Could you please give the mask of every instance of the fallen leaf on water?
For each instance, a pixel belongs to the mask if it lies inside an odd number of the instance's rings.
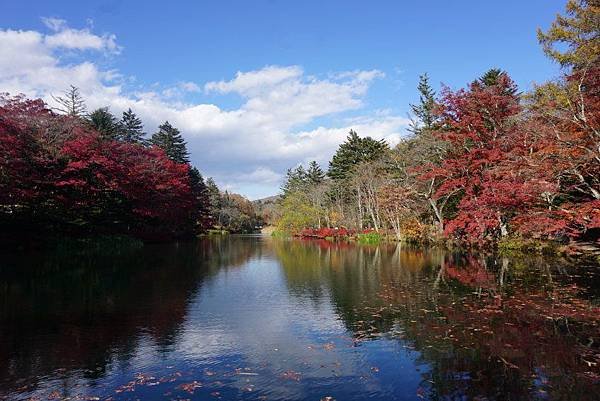
[[[192,381],[194,382],[181,384],[178,388],[191,394],[193,394],[196,389],[202,387],[202,384],[196,381]]]
[[[289,370],[284,372],[279,376],[283,379],[287,380],[300,381],[301,377],[301,374],[292,370]]]
[[[327,343],[323,345],[323,348],[326,350],[331,350],[335,348],[335,344],[330,342],[331,343]]]

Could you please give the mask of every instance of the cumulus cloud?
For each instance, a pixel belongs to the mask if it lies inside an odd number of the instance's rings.
[[[297,66],[284,67],[274,66],[268,66],[258,71],[242,72],[238,71],[235,78],[229,81],[210,82],[205,84],[206,91],[214,91],[222,93],[236,92],[243,95],[248,96],[262,92],[267,91],[277,84],[302,76],[303,72],[301,68]]]
[[[373,81],[385,77],[379,70],[364,70],[338,72],[322,77],[307,75],[300,66],[269,66],[253,71],[238,72],[234,77],[201,85],[191,81],[178,83],[161,89],[151,86],[140,91],[126,90],[126,78],[118,71],[101,69],[94,61],[93,54],[100,56],[121,50],[113,34],[97,35],[89,28],[79,30],[70,28],[64,20],[48,17],[44,22],[50,32],[0,30],[0,92],[23,93],[31,97],[40,97],[53,105],[52,94],[59,94],[71,84],[79,87],[90,109],[108,105],[116,115],[130,107],[143,119],[147,132],[153,132],[161,122],[168,120],[180,129],[188,142],[193,161],[206,175],[213,176],[220,185],[255,198],[276,193],[286,168],[313,159],[325,164],[352,127],[361,134],[385,139],[393,145],[405,131],[407,119],[387,113],[372,113],[366,117],[359,111],[364,107],[366,94]],[[241,97],[242,105],[228,111],[216,104],[185,102],[187,93],[201,94],[202,90],[210,95],[231,94]],[[79,63],[63,63],[61,57],[65,51],[81,53],[84,57]],[[340,122],[307,129],[307,125],[333,116]]]
[[[121,47],[117,45],[115,34],[104,34],[101,36],[94,34],[87,28],[83,29],[74,29],[69,27],[65,20],[54,18],[43,18],[42,20],[47,27],[55,33],[46,35],[44,39],[47,46],[51,48],[57,48],[81,50],[88,50],[105,51],[111,53],[120,53]]]

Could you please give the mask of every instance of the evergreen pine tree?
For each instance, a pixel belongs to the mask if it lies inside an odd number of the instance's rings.
[[[420,93],[419,98],[419,104],[415,105],[411,104],[410,106],[416,119],[411,122],[408,130],[416,135],[417,135],[424,131],[431,131],[435,126],[437,119],[434,110],[436,104],[435,99],[435,92],[430,84],[428,75],[426,74],[421,75],[417,89]]]
[[[348,178],[351,174],[355,166],[363,162],[373,161],[379,159],[389,148],[387,144],[384,140],[375,140],[370,137],[361,138],[354,130],[351,130],[345,142],[340,145],[329,164],[328,176],[333,179],[338,180]]]
[[[324,178],[325,178],[325,174],[319,165],[316,161],[311,161],[308,168],[306,172],[306,177],[309,184],[313,184],[314,185],[323,182]]]
[[[206,181],[206,185],[209,203],[210,207],[209,211],[213,222],[221,226],[221,216],[222,200],[221,193],[218,187],[212,177],[209,177]]]
[[[284,196],[288,195],[289,193],[301,190],[307,182],[307,173],[303,166],[300,165],[294,169],[288,169],[286,175],[286,179],[281,189],[282,189]]]
[[[479,82],[485,86],[486,87],[493,86],[497,84],[500,77],[504,72],[500,69],[496,68],[492,68],[487,71],[479,78]]]
[[[194,233],[198,233],[210,227],[212,223],[212,214],[209,190],[199,170],[195,167],[189,168],[190,186],[195,202],[194,215],[190,220],[194,222],[195,225],[192,230]]]
[[[109,140],[113,140],[117,139],[121,131],[121,127],[119,122],[114,115],[112,115],[107,107],[103,107],[105,108],[100,108],[94,111],[89,115],[88,120],[89,125],[101,134],[105,139]]]
[[[129,108],[127,111],[123,112],[122,118],[120,123],[121,127],[120,139],[125,142],[134,143],[143,143],[145,134],[143,131],[143,126],[142,122],[133,111]]]
[[[178,129],[174,127],[166,120],[163,124],[158,127],[158,131],[152,135],[150,142],[151,144],[159,147],[164,150],[168,157],[172,160],[178,163],[189,163],[189,152],[188,154],[186,143]]]
[[[476,82],[477,83],[486,87],[490,87],[502,84],[502,79],[510,79],[505,71],[497,68],[492,68],[482,75]],[[518,90],[516,86],[507,86],[503,92],[504,94],[512,96],[518,96]]]

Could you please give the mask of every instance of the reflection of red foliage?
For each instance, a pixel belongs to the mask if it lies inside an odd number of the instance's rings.
[[[455,279],[466,286],[473,287],[491,289],[496,287],[496,278],[494,274],[486,269],[476,258],[470,257],[466,266],[457,266],[451,263],[446,265],[444,269],[445,274],[449,278]]]
[[[491,273],[482,268],[472,269],[474,268],[459,268],[454,266],[445,268],[445,272],[448,278],[456,279],[463,284],[470,287],[487,288],[495,288],[495,276]]]
[[[516,288],[513,295],[488,291],[480,296],[470,295],[459,297],[441,296],[434,306],[427,303],[430,299],[409,287],[391,286],[380,293],[391,312],[403,311],[408,307],[409,322],[403,325],[407,333],[407,338],[412,339],[417,348],[428,354],[442,352],[433,358],[447,358],[447,364],[437,364],[445,377],[451,377],[453,373],[473,369],[473,362],[482,361],[481,369],[491,369],[490,361],[496,361],[503,370],[502,377],[511,371],[526,381],[533,377],[546,376],[550,381],[550,387],[557,395],[550,398],[564,399],[559,395],[564,387],[590,388],[600,381],[600,357],[596,345],[600,339],[598,324],[600,308],[580,298],[576,285],[556,286],[550,291]],[[486,273],[476,268],[471,277],[461,274],[457,276],[466,281],[485,280]],[[450,268],[449,275],[453,276],[458,269]],[[473,360],[473,352],[476,348],[478,358]],[[592,396],[577,399],[596,399]],[[475,387],[479,382],[471,382]]]

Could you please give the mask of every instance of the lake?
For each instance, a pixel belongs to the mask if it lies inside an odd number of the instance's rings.
[[[2,255],[0,270],[0,400],[514,400],[598,400],[600,392],[600,277],[598,264],[547,257],[498,258],[390,244],[371,246],[312,240],[278,240],[257,236],[232,236],[185,243],[156,245],[116,250],[63,248],[53,252],[25,252]]]

